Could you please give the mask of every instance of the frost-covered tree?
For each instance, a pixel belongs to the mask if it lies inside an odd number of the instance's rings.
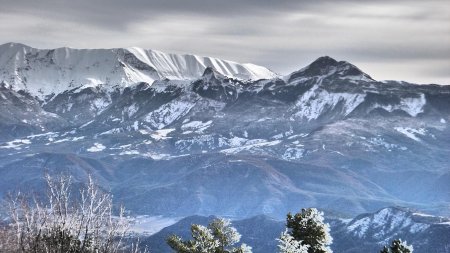
[[[392,241],[390,246],[384,246],[384,248],[379,252],[382,253],[412,253],[413,251],[413,246],[408,244],[400,239],[396,239]]]
[[[179,237],[175,235],[170,236],[167,240],[169,246],[178,253],[252,253],[251,248],[245,244],[236,247],[235,245],[240,241],[241,236],[234,227],[231,226],[231,222],[226,219],[218,218],[220,219],[215,219],[206,227],[201,225],[193,224],[191,227],[192,240],[184,241]]]
[[[296,239],[290,235],[286,229],[281,235],[279,239],[277,239],[279,242],[278,249],[279,247],[279,253],[308,253],[308,250],[309,246],[307,245],[303,245],[302,246],[301,241],[294,240]]]
[[[128,222],[123,215],[125,209],[121,208],[116,214],[113,210],[112,196],[98,188],[91,177],[86,185],[81,187],[78,193],[72,186],[72,178],[68,176],[61,176],[53,177],[46,175],[46,180],[48,192],[45,198],[41,201],[36,197],[20,193],[10,197],[6,204],[10,214],[10,223],[5,233],[9,243],[1,245],[0,252],[11,252],[60,253],[64,252],[71,253],[109,253],[120,252],[124,247],[122,241],[128,228]],[[138,246],[134,245],[132,252],[138,252]]]
[[[290,229],[289,233],[295,240],[300,242],[301,245],[308,245],[308,253],[332,253],[332,251],[329,246],[330,246],[332,242],[332,238],[330,234],[329,224],[324,223],[323,213],[314,208],[309,208],[307,209],[302,209],[302,211],[293,215],[290,212],[287,216],[287,228]]]

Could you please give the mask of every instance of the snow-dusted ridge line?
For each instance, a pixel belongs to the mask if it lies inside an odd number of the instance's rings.
[[[107,49],[75,49],[71,48],[43,49],[38,49],[17,43],[0,44],[0,81],[10,86],[15,90],[24,90],[35,96],[43,98],[48,95],[56,94],[79,87],[97,87],[102,86],[103,88],[126,87],[141,82],[152,83],[156,80],[168,79],[173,80],[192,80],[200,78],[207,67],[211,67],[224,76],[244,80],[270,79],[278,76],[277,74],[264,67],[248,63],[242,64],[236,62],[210,57],[206,57],[188,54],[169,54],[154,50],[147,50],[135,47]]]

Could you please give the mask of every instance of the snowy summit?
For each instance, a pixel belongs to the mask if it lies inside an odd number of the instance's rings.
[[[242,64],[210,57],[205,57],[187,54],[169,54],[153,50],[147,50],[135,47],[127,48],[103,49],[76,49],[68,48],[46,49],[38,49],[17,43],[0,44],[0,81],[16,90],[25,90],[34,96],[43,98],[52,94],[57,94],[69,90],[88,87],[123,88],[141,82],[151,83],[156,80],[168,79],[173,80],[193,80],[201,77],[206,68],[210,67],[224,76],[244,80],[270,79],[278,75],[264,67],[248,63]]]

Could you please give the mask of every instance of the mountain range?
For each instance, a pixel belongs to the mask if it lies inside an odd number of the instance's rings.
[[[413,246],[416,253],[445,253],[450,252],[450,243],[448,239],[450,235],[450,223],[448,218],[438,217],[415,212],[404,208],[394,207],[387,207],[372,213],[365,213],[351,219],[342,219],[334,217],[329,217],[324,221],[329,224],[333,241],[331,248],[334,252],[345,253],[378,252],[393,240],[399,238]],[[285,222],[263,215],[259,215],[245,219],[232,221],[232,225],[242,234],[241,242],[251,246],[254,253],[277,252],[277,239],[285,229]],[[174,234],[178,235],[186,240],[191,238],[190,227],[193,224],[207,225],[215,217],[189,216],[144,239],[143,242],[156,252],[170,252],[170,248],[165,242],[166,238]]]
[[[414,208],[436,215],[450,216],[450,86],[422,85],[396,81],[377,81],[352,64],[325,56],[288,75],[280,75],[260,66],[191,55],[177,55],[136,48],[118,49],[77,49],[65,48],[42,50],[15,43],[0,45],[0,197],[12,189],[42,189],[44,171],[70,173],[76,181],[83,182],[90,174],[133,213],[174,217],[184,217],[192,215],[213,215],[242,218],[263,214],[278,218],[303,207],[317,207],[343,217],[349,217],[396,205]]]

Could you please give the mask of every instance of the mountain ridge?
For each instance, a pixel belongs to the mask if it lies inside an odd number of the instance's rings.
[[[331,247],[334,252],[350,253],[365,252],[376,252],[382,249],[384,245],[388,245],[392,240],[401,238],[414,246],[414,252],[422,253],[429,252],[448,252],[449,242],[445,240],[450,233],[450,219],[419,213],[415,213],[404,208],[392,207],[387,207],[372,213],[362,214],[350,219],[345,219],[329,216],[325,210],[325,222],[329,223],[333,240]],[[241,220],[233,220],[232,224],[242,235],[242,242],[252,246],[255,253],[274,252],[277,248],[277,239],[285,229],[285,221],[271,218],[270,216],[260,215]],[[189,227],[193,224],[208,225],[206,224],[216,217],[192,216],[186,217],[154,234],[143,239],[150,247],[159,252],[164,252],[171,249],[164,243],[167,237],[173,234],[177,234],[183,238],[189,238]]]
[[[0,193],[7,190],[8,182],[17,182],[14,186],[21,187],[36,183],[43,170],[61,171],[68,168],[75,174],[83,174],[85,170],[110,172],[111,176],[100,181],[134,212],[153,215],[168,214],[175,216],[198,214],[206,215],[213,214],[246,217],[262,213],[281,217],[297,203],[350,214],[374,211],[384,206],[403,205],[438,214],[449,214],[449,158],[450,86],[424,86],[407,83],[381,82],[369,78],[354,65],[329,58],[319,58],[315,65],[304,67],[292,81],[281,77],[259,80],[241,80],[221,75],[213,68],[202,69],[195,80],[182,80],[158,79],[152,83],[138,82],[125,88],[93,86],[74,87],[44,100],[0,84],[0,170],[4,176],[0,181]],[[152,67],[134,55],[122,55],[121,62],[135,67],[125,69],[159,75]],[[59,71],[52,62],[59,58],[45,57],[53,51],[28,56],[28,61],[37,61],[41,67]],[[91,70],[95,72],[104,65],[115,66],[117,58],[113,57],[114,63],[101,61]],[[119,63],[118,70],[124,69]]]
[[[275,73],[264,67],[249,63],[243,64],[211,57],[204,57],[187,54],[169,54],[154,50],[145,50],[137,47],[105,49],[78,49],[68,48],[46,49],[37,49],[19,43],[7,43],[0,46],[0,80],[10,85],[16,90],[25,90],[41,98],[54,94],[58,94],[77,87],[94,87],[102,85],[112,88],[117,85],[123,88],[142,82],[152,83],[156,80],[161,80],[167,78],[173,80],[193,80],[201,77],[206,67],[212,67],[221,74],[225,76],[246,80],[266,79],[276,77]]]

